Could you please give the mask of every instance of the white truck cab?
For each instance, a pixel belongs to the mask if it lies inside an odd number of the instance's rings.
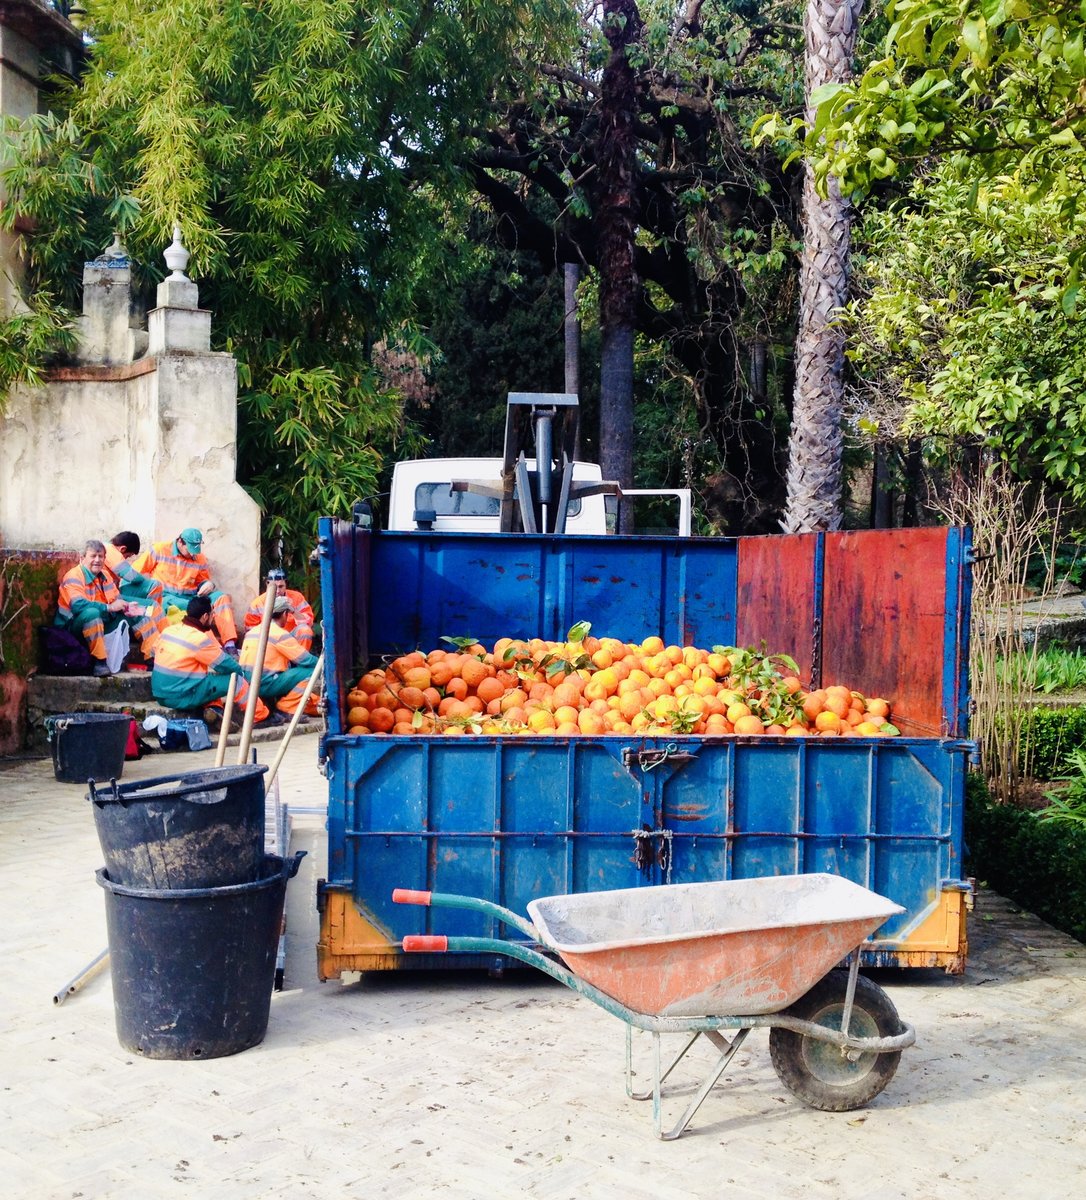
[[[394,465],[389,504],[387,525],[390,530],[431,530],[437,532],[498,532],[500,528],[500,501],[497,495],[469,489],[464,484],[496,493],[501,488],[503,459],[478,457],[405,460]],[[654,526],[651,532],[691,535],[691,499],[689,489],[626,489],[617,497],[601,493],[573,496],[568,503],[564,533],[573,534],[605,534],[617,528],[617,504],[635,504],[635,532],[647,532],[647,528],[638,528],[636,515],[648,498],[666,500],[666,527]],[[572,479],[574,485],[604,484],[598,464],[574,461]],[[526,461],[528,472],[535,472],[535,459]],[[660,504],[653,506],[658,515]]]

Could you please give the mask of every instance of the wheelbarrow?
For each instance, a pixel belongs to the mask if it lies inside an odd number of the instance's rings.
[[[915,1030],[900,1019],[890,998],[877,984],[858,974],[860,944],[885,920],[904,909],[884,897],[833,874],[810,874],[591,892],[540,898],[529,902],[530,922],[491,901],[445,893],[395,889],[394,902],[475,910],[519,931],[535,945],[495,938],[410,935],[402,938],[403,951],[496,953],[512,957],[541,970],[626,1022],[626,1092],[634,1100],[652,1099],[655,1136],[668,1141],[681,1135],[752,1029],[768,1028],[771,1061],[782,1083],[805,1104],[824,1111],[849,1111],[863,1106],[882,1091],[896,1072],[901,1050],[915,1043]],[[661,1086],[699,1037],[705,1037],[720,1053],[680,1120],[668,1131],[662,1129]],[[653,1041],[651,1090],[633,1090],[633,1029],[650,1032]],[[686,1034],[685,1044],[665,1068],[662,1063],[661,1034]],[[560,956],[560,963],[533,945]]]

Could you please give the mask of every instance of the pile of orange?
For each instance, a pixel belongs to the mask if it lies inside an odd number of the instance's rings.
[[[347,724],[349,734],[438,735],[659,735],[896,736],[899,731],[889,723],[889,703],[840,685],[806,691],[800,680],[772,657],[720,646],[710,650],[665,644],[659,636],[639,643],[587,636],[568,642],[499,640],[490,651],[477,642],[451,650],[413,651],[363,675],[347,695]]]

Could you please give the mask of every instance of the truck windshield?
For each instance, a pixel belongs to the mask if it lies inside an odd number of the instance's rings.
[[[484,496],[465,491],[453,491],[449,482],[428,482],[417,485],[415,492],[415,511],[432,511],[436,517],[499,517],[500,503],[496,498]],[[581,499],[574,499],[568,506],[567,513],[569,517],[576,517],[581,511]]]

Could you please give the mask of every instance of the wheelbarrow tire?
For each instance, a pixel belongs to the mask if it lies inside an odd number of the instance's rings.
[[[771,1060],[781,1082],[804,1103],[821,1111],[842,1112],[862,1107],[882,1091],[895,1074],[901,1052],[863,1053],[853,1060],[837,1046],[781,1027],[772,1027],[769,1038]],[[858,976],[849,1031],[855,1037],[894,1037],[904,1031],[895,1006],[881,987],[862,976]],[[789,1016],[839,1030],[847,991],[848,971],[834,969],[784,1012]]]

